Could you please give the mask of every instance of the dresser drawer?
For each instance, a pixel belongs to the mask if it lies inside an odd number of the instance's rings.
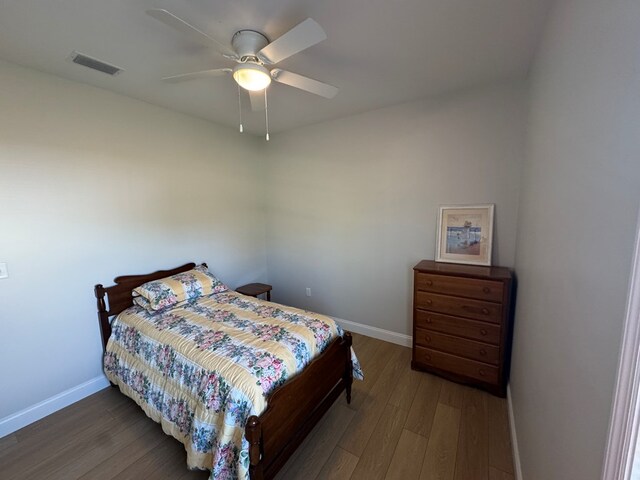
[[[500,345],[500,327],[496,325],[455,317],[440,314],[417,309],[415,312],[415,321],[416,327],[425,328],[436,331],[453,335],[481,341],[488,344]]]
[[[457,356],[421,347],[415,347],[414,356],[414,361],[418,364],[432,367],[456,374],[461,375],[491,384],[497,384],[499,377],[499,369],[496,367]]]
[[[425,347],[483,362],[495,365],[499,365],[499,347],[448,335],[418,328],[417,327],[415,340],[416,346]]]
[[[416,272],[415,279],[415,288],[419,290],[449,295],[467,297],[496,302],[501,302],[503,298],[503,282],[491,281],[443,275],[438,275]]]
[[[501,323],[502,317],[502,305],[494,303],[470,299],[454,297],[426,292],[416,291],[415,306],[424,309],[456,316],[461,316],[494,323]]]

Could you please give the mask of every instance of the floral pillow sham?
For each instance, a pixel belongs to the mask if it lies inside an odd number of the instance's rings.
[[[134,303],[143,307],[151,312],[165,309],[186,301],[191,301],[203,296],[219,293],[228,290],[228,287],[208,271],[207,266],[199,265],[192,270],[146,283],[133,290]]]

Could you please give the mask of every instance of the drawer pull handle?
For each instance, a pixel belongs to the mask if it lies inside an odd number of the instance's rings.
[[[485,286],[484,288],[483,286],[483,291],[485,294],[489,294],[491,291],[491,289],[489,287]]]
[[[427,299],[426,302],[427,305],[431,305],[432,304],[432,300],[431,299]]]
[[[480,331],[481,335],[486,336],[488,332],[487,331],[486,329],[481,329]]]
[[[481,314],[488,315],[490,313],[488,309],[486,308],[482,308],[481,312],[483,313]]]
[[[428,355],[425,355],[425,359],[428,361],[432,360],[431,359],[431,355],[430,354],[426,354]]]
[[[425,338],[426,342],[431,342],[431,337],[428,335],[426,335]]]
[[[431,317],[427,317],[426,319],[426,323],[430,324],[432,323],[432,319]]]
[[[485,370],[481,368],[480,370],[479,368],[479,374],[480,376],[484,376],[486,375]]]
[[[428,280],[425,282],[427,286],[432,286],[433,284],[434,283],[430,280]]]
[[[481,348],[479,352],[481,354],[479,355],[485,356],[487,355],[487,351],[483,348]]]

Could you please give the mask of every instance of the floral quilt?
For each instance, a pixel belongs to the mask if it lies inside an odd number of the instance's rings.
[[[113,321],[112,330],[104,358],[104,369],[109,380],[140,405],[148,416],[162,425],[163,430],[183,443],[186,447],[188,468],[211,469],[210,479],[249,479],[248,443],[244,437],[244,427],[248,416],[261,414],[267,407],[266,398],[272,391],[298,372],[343,332],[329,317],[244,296],[230,290],[186,302],[169,309],[152,313],[137,304],[124,311]],[[363,378],[360,366],[352,351],[355,378]]]

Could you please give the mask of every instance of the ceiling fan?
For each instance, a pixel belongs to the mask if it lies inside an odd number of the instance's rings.
[[[165,9],[147,9],[147,14],[167,25],[188,35],[199,42],[214,48],[226,58],[237,63],[234,67],[218,68],[164,77],[163,80],[169,82],[177,82],[195,79],[222,76],[231,74],[238,85],[248,91],[250,95],[252,110],[256,111],[264,108],[264,91],[273,80],[329,99],[334,97],[338,91],[336,87],[298,74],[277,68],[267,68],[328,38],[321,26],[311,18],[306,19],[272,42],[262,33],[252,30],[240,30],[233,35],[229,46],[213,38]]]

